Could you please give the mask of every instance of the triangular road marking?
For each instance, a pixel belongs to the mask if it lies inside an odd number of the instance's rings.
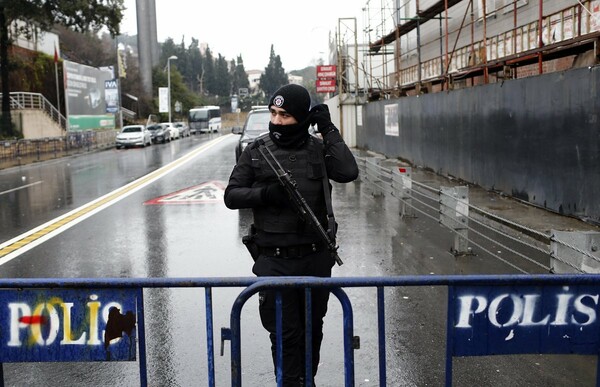
[[[219,181],[211,181],[190,187],[144,202],[145,205],[185,204],[190,204],[224,202],[223,201],[225,186],[223,182]]]

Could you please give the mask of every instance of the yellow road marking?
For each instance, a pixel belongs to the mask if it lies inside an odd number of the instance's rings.
[[[4,263],[20,254],[19,250],[27,247],[32,243],[38,241],[42,238],[47,237],[51,237],[64,231],[80,221],[134,192],[138,190],[169,173],[188,162],[204,151],[232,135],[225,135],[209,142],[195,149],[178,159],[102,197],[84,205],[64,215],[42,225],[35,229],[29,231],[0,245],[0,264]],[[10,253],[17,253],[9,259],[5,259]]]

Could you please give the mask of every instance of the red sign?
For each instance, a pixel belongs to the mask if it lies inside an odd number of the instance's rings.
[[[320,79],[316,81],[316,86],[319,87],[335,86],[336,84],[336,80],[334,79]]]
[[[322,66],[317,66],[317,78],[334,78],[337,76],[336,65],[320,65]]]
[[[336,75],[337,77],[336,65],[321,65],[317,67],[317,71],[316,92],[321,93],[326,93],[335,92],[336,88]]]
[[[316,88],[316,92],[321,93],[331,93],[335,92],[336,88],[334,84],[333,86],[317,86]]]

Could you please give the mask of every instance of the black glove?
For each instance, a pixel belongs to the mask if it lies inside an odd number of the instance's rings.
[[[331,131],[336,129],[331,120],[331,119],[328,107],[326,104],[320,104],[313,107],[310,112],[312,113],[311,124],[316,124],[320,133],[324,136]]]
[[[268,206],[283,207],[288,206],[290,202],[287,193],[282,185],[278,183],[273,183],[268,186],[264,188],[261,193],[262,199],[264,203]]]

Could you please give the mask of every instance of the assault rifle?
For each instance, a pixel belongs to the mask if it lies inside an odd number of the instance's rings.
[[[337,264],[341,266],[343,262],[337,253],[338,247],[332,239],[329,233],[325,230],[312,210],[298,190],[296,181],[292,179],[292,175],[289,171],[285,171],[270,149],[266,146],[264,140],[259,140],[258,149],[260,153],[277,177],[280,183],[285,189],[291,199],[294,206],[301,218],[312,226],[321,238],[326,244],[329,251]]]

